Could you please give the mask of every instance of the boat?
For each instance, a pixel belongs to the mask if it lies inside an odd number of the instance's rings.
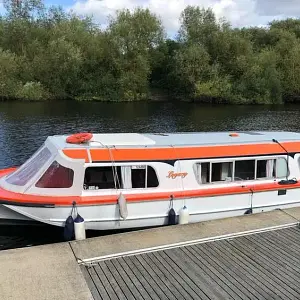
[[[17,168],[4,169],[0,171],[0,219],[18,222],[19,220],[40,222],[63,227],[67,218],[75,208],[85,221],[86,229],[103,230],[130,228],[139,228],[165,225],[169,224],[169,213],[172,208],[177,218],[185,207],[188,211],[188,219],[190,223],[300,206],[300,133],[287,132],[241,131],[235,132],[180,133],[159,133],[147,134],[131,133],[63,135],[49,136],[41,147],[24,164]]]

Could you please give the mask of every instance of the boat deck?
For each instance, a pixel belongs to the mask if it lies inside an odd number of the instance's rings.
[[[82,266],[83,272],[95,300],[102,299],[207,299],[300,299],[300,260],[299,256],[300,246],[300,229],[293,227],[284,229],[271,231],[223,240],[198,244],[171,249],[105,260],[90,266]]]

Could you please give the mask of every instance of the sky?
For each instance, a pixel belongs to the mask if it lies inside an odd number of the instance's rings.
[[[179,29],[179,16],[183,9],[188,5],[193,5],[206,8],[211,7],[219,18],[225,17],[234,27],[253,26],[264,26],[274,19],[283,19],[289,17],[300,17],[300,0],[45,0],[46,5],[61,5],[67,10],[72,10],[80,15],[86,15],[93,16],[96,22],[104,27],[107,22],[108,15],[114,15],[115,11],[124,8],[133,9],[138,6],[148,8],[160,17],[168,34],[172,35]]]

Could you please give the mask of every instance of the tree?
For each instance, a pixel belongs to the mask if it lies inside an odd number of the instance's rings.
[[[120,85],[120,92],[124,100],[135,100],[146,99],[147,97],[149,86],[149,77],[151,73],[151,56],[163,41],[163,35],[164,35],[160,20],[147,9],[145,10],[138,8],[132,13],[128,10],[119,11],[116,18],[111,19],[108,30],[109,35],[113,45],[113,49],[118,49],[113,58],[115,60],[118,71],[118,81]]]

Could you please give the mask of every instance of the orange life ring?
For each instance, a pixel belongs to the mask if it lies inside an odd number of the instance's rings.
[[[78,134],[74,134],[68,137],[67,136],[66,142],[69,143],[74,144],[78,144],[85,143],[92,139],[93,135],[92,133],[76,133]]]

